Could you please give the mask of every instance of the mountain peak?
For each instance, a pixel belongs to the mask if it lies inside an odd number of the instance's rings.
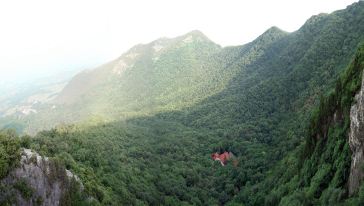
[[[262,34],[257,38],[264,38],[268,36],[269,37],[273,37],[280,36],[290,33],[285,31],[284,31],[279,28],[275,26],[273,26],[268,29]]]
[[[315,24],[319,21],[323,19],[325,17],[329,15],[330,14],[324,13],[319,13],[321,14],[314,15],[309,18],[305,23],[304,26],[310,26]]]
[[[185,35],[201,36],[206,37],[200,30],[199,30],[193,30],[189,32]]]
[[[258,43],[259,42],[270,42],[275,41],[275,40],[280,38],[290,33],[285,31],[284,31],[279,28],[275,26],[272,26],[257,38],[252,42],[254,42]]]
[[[199,30],[193,30],[191,31],[186,34],[182,36],[182,38],[194,40],[205,41],[211,41],[208,37]]]
[[[276,26],[273,26],[271,27],[267,30],[263,33],[289,33],[281,29]]]

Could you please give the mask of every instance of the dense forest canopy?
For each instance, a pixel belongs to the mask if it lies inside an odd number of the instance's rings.
[[[353,97],[360,88],[364,58],[364,2],[360,1],[343,10],[311,17],[298,31],[287,33],[274,26],[249,44],[233,47],[220,47],[197,30],[173,39],[160,39],[145,45],[138,45],[114,61],[93,70],[80,73],[70,82],[57,98],[55,102],[37,107],[38,112],[25,117],[9,117],[0,121],[1,125],[36,135],[19,137],[9,132],[0,135],[0,177],[4,177],[14,165],[20,146],[33,149],[43,155],[53,158],[80,177],[88,196],[95,198],[96,205],[307,205],[363,204],[364,188],[350,198],[346,186],[350,164],[350,149],[347,141],[349,108],[353,103]],[[210,158],[212,153],[233,152],[238,164],[228,163],[224,166]],[[340,121],[330,121],[337,110],[341,113]]]

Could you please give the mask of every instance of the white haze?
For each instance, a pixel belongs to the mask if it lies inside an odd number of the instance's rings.
[[[146,43],[162,36],[171,37],[177,36],[195,29],[201,30],[211,39],[222,46],[243,44],[252,40],[271,26],[276,26],[287,31],[297,30],[310,16],[323,12],[327,13],[343,8],[356,1],[350,0],[265,0],[223,0],[152,0],[117,0],[113,1],[103,0],[64,0],[60,1],[46,0],[8,0],[0,1],[0,59],[1,83],[15,81],[24,81],[65,71],[90,68],[116,58],[132,46],[139,43]]]

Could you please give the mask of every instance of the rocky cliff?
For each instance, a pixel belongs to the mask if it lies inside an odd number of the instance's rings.
[[[360,91],[356,94],[355,99],[355,104],[353,104],[350,110],[350,124],[349,143],[352,153],[352,158],[350,171],[349,182],[348,187],[349,185],[349,194],[351,195],[357,191],[363,179],[364,175],[364,169],[363,171],[364,163],[364,79],[363,77],[362,85]]]
[[[23,149],[19,166],[10,172],[8,176],[1,180],[1,185],[8,188],[6,194],[0,194],[0,202],[4,203],[5,202],[15,205],[33,206],[34,205],[54,206],[61,205],[61,203],[66,203],[75,194],[69,194],[71,193],[77,193],[83,190],[83,186],[78,177],[74,175],[59,164],[45,157],[40,156],[39,154],[28,149]],[[75,192],[75,187],[77,191]],[[73,186],[77,185],[77,187]]]

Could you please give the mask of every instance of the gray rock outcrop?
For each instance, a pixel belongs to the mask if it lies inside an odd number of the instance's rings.
[[[58,166],[47,158],[39,155],[39,154],[28,149],[23,149],[22,151],[20,165],[12,171],[11,171],[9,175],[1,181],[1,183],[10,186],[9,196],[15,197],[15,205],[26,206],[33,206],[37,205],[48,206],[58,206],[65,191],[67,191],[67,187],[69,180],[74,179],[80,183],[78,177],[68,170],[65,169]],[[19,182],[23,183],[23,190],[27,190],[31,191],[29,195],[25,196],[19,187]],[[82,183],[80,188],[83,188]]]
[[[359,188],[362,182],[364,175],[364,116],[364,77],[361,86],[359,93],[355,97],[355,104],[352,105],[350,112],[350,124],[349,143],[352,153],[352,158],[349,179],[348,185],[349,189],[349,195],[355,194]]]

